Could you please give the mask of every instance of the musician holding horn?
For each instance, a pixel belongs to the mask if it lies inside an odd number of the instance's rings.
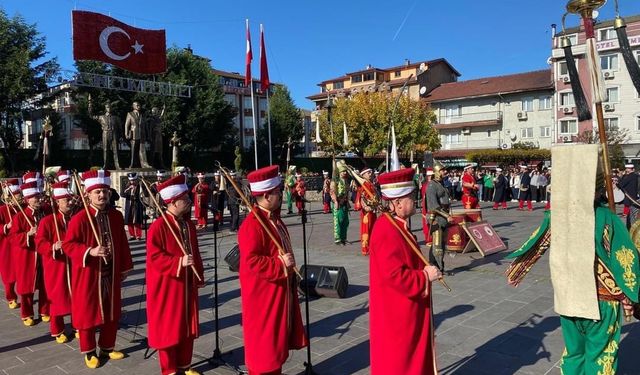
[[[35,235],[40,221],[48,213],[48,206],[44,208],[41,200],[42,194],[40,178],[40,174],[36,172],[28,172],[22,179],[27,182],[21,185],[21,191],[27,206],[23,208],[19,206],[19,211],[12,218],[13,223],[10,232],[10,240],[13,245],[14,261],[17,279],[17,292],[21,297],[21,317],[25,326],[31,326],[35,324],[34,317],[34,293],[38,289],[38,308],[40,317],[43,322],[49,322],[50,316],[50,310],[43,277],[41,256],[36,252]]]
[[[150,226],[147,241],[147,270],[146,274],[148,290],[147,295],[148,340],[150,347],[158,349],[161,372],[164,375],[174,374],[179,371],[187,375],[197,375],[198,372],[190,368],[192,357],[194,340],[199,334],[199,321],[198,288],[205,286],[199,275],[203,275],[203,266],[199,250],[196,228],[190,218],[191,202],[185,175],[179,175],[157,185],[158,192],[166,207],[166,212]]]
[[[242,320],[245,349],[245,362],[250,374],[280,374],[291,349],[300,349],[309,344],[303,326],[297,292],[297,280],[294,271],[296,264],[288,231],[279,214],[282,203],[281,178],[278,173],[278,166],[274,165],[259,169],[248,174],[251,191],[256,200],[257,205],[241,225],[238,236],[240,252],[240,269],[239,273],[242,303]]]
[[[381,174],[379,178],[382,198],[387,201],[394,216],[385,215],[377,220],[371,238],[370,259],[370,354],[372,375],[401,374],[437,374],[431,306],[432,290],[432,283],[443,276],[437,267],[425,264],[411,248],[419,246],[407,226],[407,220],[415,213],[414,184],[413,179],[415,171],[409,168]]]
[[[16,178],[4,180],[3,185],[4,199],[5,203],[0,206],[0,224],[3,228],[0,232],[0,274],[4,286],[5,296],[9,309],[15,309],[19,307],[18,298],[16,291],[16,272],[14,260],[15,256],[9,235],[13,222],[12,218],[18,211],[17,205],[21,198],[21,191],[19,187],[19,180]]]
[[[119,211],[109,206],[111,180],[109,171],[101,170],[93,170],[82,173],[85,192],[90,203],[85,203],[84,211],[77,214],[70,220],[62,248],[65,254],[72,260],[72,293],[73,297],[72,312],[74,326],[79,330],[80,352],[85,355],[85,365],[90,368],[97,368],[103,359],[118,360],[124,358],[124,353],[115,350],[116,337],[121,311],[121,288],[122,282],[133,268],[132,258],[124,227],[124,219]],[[96,331],[99,327],[100,337],[96,345]],[[97,354],[97,346],[101,350]],[[80,183],[76,177],[76,184]]]

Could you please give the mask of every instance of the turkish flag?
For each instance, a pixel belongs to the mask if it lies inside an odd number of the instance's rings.
[[[73,23],[73,51],[75,60],[95,60],[105,62],[131,72],[145,74],[153,74],[164,73],[167,69],[165,30],[150,30],[135,28],[112,18],[98,13],[83,11],[72,11]]]
[[[246,62],[245,77],[245,86],[251,87],[251,83],[252,79],[251,74],[251,65],[253,57],[252,52],[251,43],[251,39],[249,27],[249,21],[247,18],[246,23],[246,57],[245,64]]]
[[[260,72],[261,90],[265,93],[268,89],[270,84],[269,77],[267,62],[266,50],[264,38],[264,30],[261,24],[261,34],[260,57]]]

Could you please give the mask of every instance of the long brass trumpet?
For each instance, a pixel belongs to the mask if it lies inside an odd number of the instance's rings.
[[[388,207],[384,207],[376,193],[362,176],[361,176],[350,166],[340,159],[339,161],[336,161],[336,167],[346,169],[347,171],[363,189],[371,206],[378,208],[381,212],[401,234],[414,252],[426,266],[431,266],[430,262],[426,259],[418,247],[414,242],[400,227],[390,213]],[[438,280],[450,293],[451,289],[442,276]]]

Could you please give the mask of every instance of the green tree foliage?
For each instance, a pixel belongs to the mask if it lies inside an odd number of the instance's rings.
[[[9,18],[5,11],[0,9],[0,136],[5,146],[10,163],[22,139],[21,128],[24,117],[23,110],[28,109],[29,105],[38,106],[37,102],[27,103],[27,100],[32,99],[47,89],[47,84],[58,72],[59,66],[55,58],[47,59],[45,39],[37,30],[35,24],[28,24],[20,15]]]
[[[94,116],[104,113],[104,106],[108,101],[112,106],[112,112],[122,119],[122,127],[134,101],[140,102],[143,113],[150,114],[152,107],[165,108],[162,120],[163,133],[167,141],[176,130],[181,139],[181,150],[187,152],[210,149],[236,142],[233,120],[237,111],[224,100],[224,95],[217,76],[213,73],[208,60],[194,55],[188,51],[173,46],[167,52],[167,72],[161,76],[152,77],[137,75],[102,63],[92,62],[77,62],[78,72],[87,72],[117,76],[160,81],[193,86],[190,98],[167,97],[155,95],[112,90],[105,90],[81,87],[77,92],[76,100],[78,104],[78,125],[82,127],[89,136],[90,147],[95,146],[101,139],[100,124],[93,120]],[[92,105],[90,114],[88,110],[88,100],[90,94]],[[168,151],[168,140],[164,146]],[[123,127],[119,132],[124,133]]]
[[[628,129],[617,129],[606,131],[606,136],[608,147],[610,163],[612,168],[624,169],[625,161],[625,157],[622,145],[628,141],[630,136],[629,135]],[[600,137],[598,131],[585,130],[577,136],[577,141],[579,142],[592,144],[593,143],[599,142]]]
[[[337,152],[353,150],[368,156],[382,152],[388,145],[388,135],[391,121],[394,121],[398,151],[407,153],[412,150],[419,152],[430,150],[438,150],[441,146],[439,136],[433,125],[436,119],[435,115],[425,103],[413,100],[404,95],[399,99],[397,107],[393,110],[398,97],[386,92],[377,92],[373,93],[359,93],[347,98],[339,98],[334,101],[334,107],[331,114],[333,126],[333,142],[331,128],[328,123],[326,110],[320,117],[320,127],[323,150],[331,151],[332,143]],[[346,124],[349,145],[343,145],[343,124]]]
[[[269,99],[269,104],[271,123],[271,139],[273,162],[276,163],[286,160],[287,143],[290,136],[292,141],[292,145],[296,145],[303,136],[304,132],[301,113],[294,103],[287,86],[275,85],[273,94]],[[260,155],[264,155],[259,159],[266,162],[268,157],[268,129],[265,121],[265,126],[259,130],[259,147]],[[295,154],[296,150],[292,148],[291,153]]]

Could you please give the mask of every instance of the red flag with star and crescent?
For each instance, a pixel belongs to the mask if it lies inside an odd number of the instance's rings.
[[[75,60],[92,60],[105,62],[131,72],[143,74],[155,74],[164,73],[167,69],[165,30],[151,30],[136,28],[102,14],[85,11],[72,11],[73,23],[73,51]]]

